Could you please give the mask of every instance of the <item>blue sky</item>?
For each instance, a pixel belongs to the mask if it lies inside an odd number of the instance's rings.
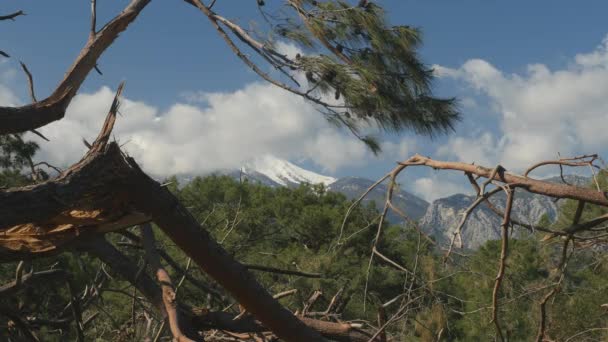
[[[608,57],[602,42],[608,32],[605,24],[608,2],[590,1],[583,6],[574,1],[377,1],[386,9],[392,24],[406,24],[423,28],[424,44],[420,52],[426,63],[437,66],[440,77],[436,83],[437,94],[459,97],[464,118],[453,134],[433,140],[408,133],[385,137],[385,153],[379,158],[373,157],[344,132],[336,132],[298,102],[268,88],[234,56],[199,11],[179,1],[155,0],[148,6],[136,21],[101,58],[99,63],[104,75],[91,74],[81,90],[82,96],[69,108],[67,121],[43,128],[53,140],[40,155],[60,164],[73,162],[84,149],[73,142],[95,133],[114,87],[122,80],[126,80],[127,114],[117,128],[117,136],[151,173],[160,174],[176,171],[205,172],[211,167],[224,167],[266,151],[320,172],[334,176],[354,175],[377,178],[390,169],[395,161],[415,152],[446,159],[494,164],[500,162],[515,171],[540,158],[554,158],[556,154],[603,153],[604,139],[598,130],[607,112],[608,102],[601,94],[608,90]],[[56,1],[10,0],[1,3],[0,14],[22,9],[29,14],[13,22],[0,22],[1,48],[27,64],[34,75],[38,97],[44,97],[53,89],[86,40],[89,22],[89,1]],[[430,199],[464,189],[455,178],[441,178],[429,171],[416,170],[404,176],[405,187]],[[0,100],[20,103],[27,101],[26,84],[15,60],[0,61]],[[245,25],[257,19],[254,0],[219,0],[216,6],[218,12]],[[98,21],[100,25],[120,11],[129,1],[101,1],[98,5]],[[236,149],[224,148],[219,151],[201,133]],[[262,118],[277,125],[258,125],[253,122],[259,114],[256,109],[264,112]],[[154,122],[160,117],[173,118],[174,122],[166,121],[160,129]],[[277,136],[255,137],[265,129]],[[67,142],[63,135],[67,129],[75,138]],[[213,130],[227,127],[235,129],[220,133]]]

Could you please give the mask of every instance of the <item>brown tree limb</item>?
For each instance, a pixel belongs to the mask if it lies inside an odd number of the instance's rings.
[[[542,166],[549,165],[553,165],[568,166],[575,167],[592,165],[592,163],[599,157],[595,155],[585,155],[577,157],[571,158],[564,158],[557,160],[553,160],[543,161],[536,164],[530,167],[524,172],[523,176],[526,177],[534,170]]]
[[[562,248],[562,256],[558,268],[559,272],[559,276],[557,282],[553,287],[550,292],[545,295],[541,301],[539,305],[539,318],[540,316],[538,332],[536,339],[537,342],[543,342],[546,332],[546,305],[548,301],[558,293],[561,289],[561,284],[564,278],[565,274],[565,270],[567,262],[568,256],[567,251],[571,238],[566,238],[566,239]]]
[[[101,55],[116,39],[136,18],[151,0],[132,0],[128,6],[117,16],[109,22],[98,32],[90,37],[81,52],[51,95],[41,101],[19,107],[0,107],[0,134],[19,133],[38,128],[64,117],[66,108],[71,101],[91,70],[95,67],[97,61]]]
[[[506,261],[508,253],[508,240],[509,238],[508,231],[514,195],[514,190],[507,186],[505,190],[507,193],[507,200],[504,217],[501,226],[501,252],[498,272],[495,281],[492,297],[492,321],[495,325],[498,338],[502,341],[505,341],[502,333],[498,316],[498,296],[504,276],[506,267]]]
[[[150,277],[144,273],[138,275],[137,265],[129,259],[103,238],[97,237],[78,242],[79,249],[91,253],[110,266],[112,270],[131,283],[159,310],[164,310],[164,305],[161,296],[161,287]],[[181,320],[189,324],[188,328],[202,331],[214,329],[235,332],[249,333],[264,332],[269,330],[253,317],[248,315],[236,320],[234,314],[220,311],[213,312],[203,309],[189,308],[182,304],[179,311]],[[351,342],[366,342],[369,338],[369,334],[348,323],[334,323],[296,316],[300,320],[309,327],[313,328],[326,337],[336,341]],[[279,297],[294,293],[294,289],[274,296]]]
[[[30,341],[39,342],[40,340],[32,330],[28,323],[22,319],[19,315],[13,312],[12,310],[0,307],[0,315],[3,315],[11,320],[14,324],[25,336],[25,340]]]
[[[223,295],[215,289],[189,274],[168,254],[162,249],[158,248],[157,252],[160,256],[167,264],[181,275],[191,283],[200,289],[207,293],[211,295],[220,303],[224,303],[225,299]],[[139,245],[127,242],[120,242],[117,244],[134,248],[143,248]],[[124,235],[128,236],[131,239],[137,243],[141,240],[135,236],[129,233]],[[127,233],[126,231],[121,233]]]
[[[133,225],[135,221],[146,222],[151,219],[200,267],[235,297],[237,301],[279,337],[289,341],[323,341],[322,337],[315,331],[309,328],[276,301],[247,270],[214,241],[207,231],[202,230],[197,221],[170,191],[146,175],[131,157],[123,155],[117,143],[108,143],[117,112],[118,95],[99,135],[83,159],[61,174],[57,179],[40,184],[0,192],[0,229],[5,232],[0,237],[0,257],[13,258],[32,253],[39,255],[51,251],[56,251],[82,235],[92,235],[121,229]],[[21,208],[17,213],[13,208]]]
[[[77,342],[85,342],[84,333],[84,327],[82,317],[82,313],[78,297],[71,283],[71,279],[69,277],[66,279],[66,283],[70,299],[71,308],[77,333]]]
[[[506,184],[518,184],[529,192],[556,198],[566,198],[576,200],[580,200],[606,207],[608,207],[608,198],[605,193],[590,189],[538,180],[529,178],[503,171],[491,176],[494,170],[481,166],[459,162],[454,162],[438,161],[418,154],[399,164],[410,166],[426,166],[434,169],[451,170],[460,171],[481,177],[490,179]]]
[[[0,286],[0,296],[6,297],[14,295],[18,291],[28,286],[32,283],[42,279],[49,280],[59,278],[65,278],[67,275],[65,271],[61,269],[52,269],[48,270],[23,274],[20,279],[16,279],[10,282]]]
[[[448,259],[453,248],[456,237],[459,241],[459,247],[462,248],[463,244],[461,232],[467,220],[475,208],[481,203],[488,200],[491,196],[498,192],[503,190],[500,188],[496,188],[486,193],[479,194],[474,202],[462,213],[462,217],[452,236],[449,247],[444,257],[444,262]]]
[[[322,278],[324,275],[317,273],[310,273],[298,271],[280,269],[276,268],[259,265],[244,264],[244,267],[249,270],[253,270],[257,271],[274,273],[279,274],[292,275],[304,277],[309,278]]]
[[[169,275],[160,262],[160,257],[156,251],[154,235],[150,224],[144,224],[141,229],[142,235],[142,243],[146,253],[146,257],[149,263],[155,271],[157,279],[161,286],[163,303],[168,317],[169,326],[174,339],[178,342],[192,342],[194,341],[183,334],[181,330],[178,316],[176,294]]]
[[[562,249],[562,253],[560,261],[557,268],[559,273],[558,279],[556,284],[551,291],[544,296],[539,305],[539,314],[540,318],[539,323],[539,327],[536,340],[538,342],[542,342],[545,336],[546,328],[546,305],[549,300],[561,291],[561,283],[564,281],[568,258],[567,252],[571,238],[569,235],[564,242]],[[585,206],[585,201],[579,201],[574,215],[572,224],[576,226],[579,222]]]
[[[30,96],[31,99],[33,103],[37,102],[35,94],[33,82],[33,78],[31,73],[23,62],[19,61],[22,69],[26,75],[28,83],[28,88]]]
[[[7,20],[13,20],[17,17],[27,15],[21,10],[20,10],[13,13],[6,15],[0,16],[0,21]]]
[[[91,20],[89,38],[90,39],[95,36],[96,32],[96,17],[97,15],[96,0],[90,0],[91,2]]]

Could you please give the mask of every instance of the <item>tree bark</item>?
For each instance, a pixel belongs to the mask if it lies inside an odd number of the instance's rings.
[[[101,233],[130,226],[135,220],[152,218],[174,242],[206,272],[226,289],[250,312],[278,336],[287,341],[319,341],[324,339],[315,331],[310,329],[276,301],[255,279],[246,269],[219,246],[169,191],[143,173],[132,158],[124,157],[116,143],[112,142],[106,146],[104,142],[111,131],[111,123],[104,131],[82,161],[62,174],[57,180],[0,193],[0,230],[5,230],[0,237],[0,256],[7,258],[23,257],[23,251],[38,254],[58,250],[81,235]]]
[[[0,107],[0,134],[20,133],[41,127],[52,122],[63,118],[68,105],[92,69],[97,65],[97,61],[102,54],[116,39],[136,18],[143,9],[151,0],[132,0],[130,4],[117,16],[108,23],[98,32],[91,36],[72,65],[68,70],[65,77],[61,81],[51,95],[42,101],[19,107]]]
[[[101,237],[96,237],[78,242],[78,249],[92,254],[108,265],[111,269],[136,287],[139,292],[151,302],[161,313],[164,309],[161,293],[161,288],[146,272],[139,274],[137,266],[111,244]],[[178,311],[179,315],[180,328],[185,332],[191,334],[195,331],[204,331],[214,329],[228,331],[236,333],[252,333],[270,331],[250,314],[235,320],[235,314],[221,311],[210,311],[198,308],[191,308],[181,303]],[[346,342],[368,342],[371,335],[364,331],[358,329],[347,323],[337,323],[296,316],[300,320],[309,327],[317,331],[325,337],[335,341]]]
[[[591,203],[606,207],[608,206],[608,198],[606,193],[591,189],[568,185],[543,181],[510,173],[503,169],[502,171],[496,173],[493,178],[494,180],[505,183],[515,184],[529,192],[543,195],[555,198],[567,198]],[[400,165],[400,167],[421,165],[431,167],[434,169],[440,169],[461,171],[482,177],[487,178],[492,176],[494,169],[467,163],[457,162],[438,161],[417,154]]]

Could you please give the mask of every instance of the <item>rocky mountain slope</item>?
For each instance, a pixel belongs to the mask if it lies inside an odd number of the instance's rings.
[[[396,191],[393,196],[393,202],[399,209],[403,210],[410,219],[418,220],[424,216],[429,206],[428,202],[415,195],[405,191]],[[375,181],[358,177],[344,177],[329,185],[329,190],[339,192],[345,195],[350,199],[355,199],[360,197]],[[385,184],[380,184],[365,197],[362,201],[364,205],[369,202],[374,201],[379,210],[382,210],[385,202],[387,187]],[[391,211],[388,216],[389,223],[402,223],[403,219]]]
[[[306,170],[290,162],[270,156],[265,156],[246,164],[239,170],[222,171],[217,173],[228,175],[236,179],[246,180],[273,187],[295,187],[302,183],[317,184],[322,183],[331,191],[342,193],[349,199],[356,199],[372,185],[374,181],[359,177],[346,177],[338,179]],[[413,220],[417,220],[424,231],[443,243],[449,243],[454,231],[464,212],[474,200],[474,195],[457,194],[436,200],[430,203],[415,195],[405,191],[396,191],[393,198],[394,204],[401,209]],[[501,218],[484,205],[480,205],[468,219],[461,232],[465,248],[476,249],[487,241],[500,238],[500,226]],[[514,217],[523,222],[535,225],[545,214],[551,220],[555,220],[562,201],[554,202],[552,199],[519,191],[514,201]],[[381,184],[369,193],[363,201],[364,205],[373,201],[379,210],[383,209],[387,188],[386,184]],[[585,177],[569,175],[565,179],[570,183],[582,186],[588,184],[590,180]],[[498,208],[504,208],[506,197],[501,193],[492,197],[492,201]],[[403,224],[403,219],[393,212],[389,211],[388,219],[390,223]],[[558,176],[546,180],[554,182],[562,182]],[[190,177],[180,180],[181,185],[188,181]],[[526,234],[525,230],[518,230],[520,234]]]
[[[458,224],[462,217],[463,213],[470,205],[476,197],[462,194],[458,194],[433,201],[420,221],[420,225],[425,232],[444,243],[449,243]],[[500,226],[502,218],[497,215],[485,205],[479,205],[467,220],[461,232],[465,248],[473,249],[477,248],[487,241],[500,238]],[[517,193],[513,205],[513,213],[515,218],[526,223],[535,224],[546,214],[551,221],[556,220],[559,207],[564,201],[554,202],[552,199],[538,195],[530,194],[522,191]],[[565,179],[570,183],[582,186],[588,184],[589,179],[584,177],[570,175]],[[504,208],[506,199],[502,192],[494,196],[491,201],[499,208]],[[554,182],[561,182],[560,177],[555,177],[546,180]],[[521,229],[518,234],[526,234],[525,230]]]

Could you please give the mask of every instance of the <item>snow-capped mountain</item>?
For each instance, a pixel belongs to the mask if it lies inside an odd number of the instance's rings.
[[[296,187],[303,183],[314,184],[323,184],[327,186],[328,191],[342,193],[349,199],[358,198],[374,181],[359,177],[346,177],[338,179],[313,172],[302,168],[288,161],[271,156],[264,156],[247,163],[239,169],[219,171],[215,173],[229,176],[235,179],[246,180],[272,187]],[[413,220],[418,220],[422,229],[440,241],[445,242],[449,241],[462,213],[474,200],[473,196],[458,194],[438,199],[430,203],[415,195],[404,191],[394,193],[394,204]],[[482,205],[470,217],[463,228],[462,235],[465,248],[476,249],[487,241],[500,238],[500,217],[496,216],[490,209]],[[537,223],[545,214],[551,220],[555,220],[562,200],[555,202],[548,198],[521,191],[516,197],[514,203],[514,216],[521,221],[529,223]],[[380,184],[363,199],[363,204],[374,201],[378,210],[382,210],[386,194],[386,185]],[[569,175],[565,177],[569,183],[581,186],[588,184],[589,178]],[[394,224],[401,224],[404,220],[390,210],[387,219]],[[491,200],[500,208],[504,207],[505,198],[503,194],[498,194]],[[195,177],[183,177],[179,181],[182,186]],[[558,176],[546,180],[554,182],[562,182]]]
[[[244,180],[272,187],[296,187],[303,183],[314,184],[324,184],[328,190],[344,194],[349,199],[358,198],[364,191],[376,181],[358,177],[346,177],[338,179],[313,172],[302,168],[288,161],[267,155],[267,156],[257,158],[245,164],[239,169],[217,171],[215,174],[226,175],[238,180]],[[410,219],[419,220],[425,213],[429,203],[419,197],[404,191],[399,191],[394,194],[394,202]],[[364,204],[374,201],[378,210],[382,210],[387,190],[386,185],[382,184],[377,187],[363,200]],[[404,219],[391,212],[388,216],[389,223],[401,224]],[[178,177],[179,184],[183,186],[194,179],[194,175]]]
[[[297,166],[285,160],[274,157],[266,154],[266,156],[258,158],[244,165],[240,172],[250,178],[257,178],[256,176],[262,175],[273,182],[281,186],[289,186],[298,185],[303,183],[328,185],[333,183],[338,179],[328,176],[324,176]],[[261,183],[269,183],[265,181]]]

